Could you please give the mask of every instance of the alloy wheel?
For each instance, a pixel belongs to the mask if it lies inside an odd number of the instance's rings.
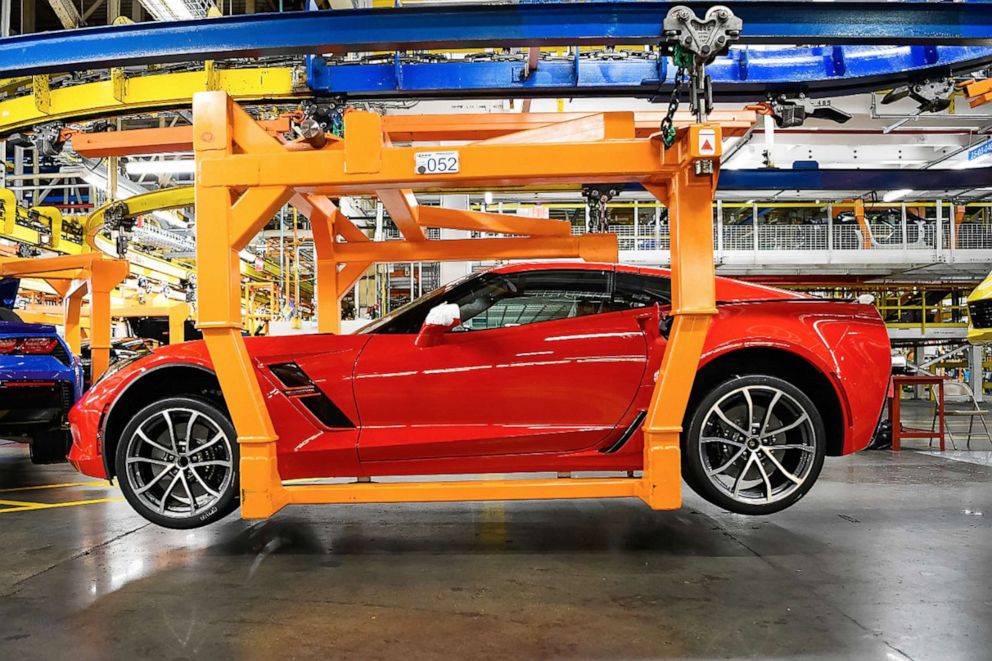
[[[798,401],[785,391],[770,385],[746,385],[728,392],[710,407],[703,420],[698,447],[705,475],[717,489],[740,503],[759,505],[775,503],[789,497],[804,485],[814,468],[817,450],[815,429],[810,415]]]
[[[189,408],[168,408],[151,415],[140,424],[129,439],[126,454],[126,475],[134,495],[151,511],[170,518],[187,518],[200,516],[213,510],[229,488],[235,473],[231,439],[218,423],[203,413]]]

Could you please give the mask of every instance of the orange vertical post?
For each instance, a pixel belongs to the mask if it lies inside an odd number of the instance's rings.
[[[66,293],[63,298],[63,313],[64,337],[71,351],[77,355],[80,353],[81,341],[81,314],[82,300],[85,290],[80,289],[79,291],[74,290]]]
[[[255,217],[248,216],[240,227],[235,223],[233,193],[227,186],[215,184],[205,177],[198,177],[195,193],[197,217],[197,261],[201,303],[198,309],[198,326],[202,332],[238,436],[240,455],[241,507],[245,518],[269,517],[289,501],[281,485],[276,456],[276,434],[265,406],[259,406],[264,400],[241,335],[239,251],[252,236],[247,227],[259,223],[258,214],[268,209],[254,207]],[[198,171],[207,163],[229,159],[234,151],[234,112],[243,112],[233,106],[225,93],[207,93],[196,96],[193,107],[194,121],[194,150]]]
[[[95,382],[109,367],[111,343],[111,327],[110,296],[114,288],[124,280],[128,273],[129,267],[127,263],[121,260],[96,260],[91,266],[89,283],[90,303],[90,341],[92,361],[91,366],[91,377]]]
[[[337,282],[338,262],[335,255],[334,221],[339,212],[336,208],[329,214],[316,204],[310,214],[310,218],[315,254],[316,304],[318,332],[340,333],[341,316],[340,295]]]
[[[681,506],[681,461],[680,438],[683,420],[707,333],[716,311],[712,229],[712,201],[716,186],[721,140],[719,126],[692,126],[677,146],[682,166],[674,178],[662,186],[645,186],[668,208],[671,239],[672,315],[674,319],[653,395],[644,423],[644,449],[643,498],[653,509],[669,509]],[[713,174],[695,174],[693,163],[702,153],[713,162]],[[714,132],[709,148],[701,151],[704,140],[710,137],[709,130]]]

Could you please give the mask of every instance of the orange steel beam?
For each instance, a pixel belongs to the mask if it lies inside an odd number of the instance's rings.
[[[866,218],[864,199],[855,199],[846,201],[833,205],[833,211],[836,212],[850,208],[854,215],[860,231],[862,235],[862,249],[869,250],[873,248],[872,241],[873,234]]]
[[[631,139],[635,137],[635,125],[632,112],[610,112],[589,115],[571,120],[545,124],[537,127],[501,135],[483,140],[476,144],[551,143],[576,142],[616,139]]]
[[[190,307],[188,303],[179,301],[175,301],[162,305],[146,305],[142,304],[111,307],[111,316],[115,318],[158,317],[167,317],[169,334],[168,344],[177,344],[185,341],[185,321],[190,317]]]
[[[666,151],[658,141],[633,138],[560,143],[476,144],[444,148],[457,151],[461,162],[457,174],[415,173],[415,148],[390,146],[380,120],[368,113],[354,113],[355,131],[347,131],[343,146],[308,151],[285,147],[263,131],[223,92],[206,92],[194,97],[194,144],[198,175],[196,181],[199,322],[235,426],[241,450],[241,501],[243,518],[266,518],[288,503],[377,502],[641,496],[652,508],[673,508],[681,504],[679,432],[709,323],[715,311],[712,242],[712,200],[720,154],[721,130],[715,123],[682,130],[675,145]],[[318,202],[318,195],[344,191],[368,193],[454,187],[466,184],[515,185],[636,181],[671,207],[673,327],[645,425],[644,469],[642,478],[528,480],[301,486],[284,485],[279,475],[275,432],[240,331],[240,278],[236,267],[238,251],[267,220],[268,204],[250,204],[257,216],[236,212],[240,199],[254,190],[288,190],[288,199],[309,206],[319,253],[318,269],[331,265],[333,277],[318,283],[353,281],[370,262],[416,259],[470,259],[475,255],[550,253],[556,255],[583,253],[617,259],[615,236],[532,236],[521,239],[380,242],[337,240],[336,209]],[[445,222],[490,222],[486,217],[447,214]],[[341,292],[332,286],[318,300],[336,299]],[[632,136],[633,115],[618,127]],[[702,160],[715,171],[694,173]]]
[[[411,190],[392,189],[394,190],[382,189],[375,192],[392,220],[407,241],[416,242],[424,241],[426,237],[420,224],[419,215],[420,207]]]
[[[494,259],[535,259],[553,255],[576,255],[587,261],[615,262],[617,258],[617,243],[614,235],[598,234],[587,235],[486,239],[458,239],[417,242],[397,241],[372,242],[353,245],[339,243],[336,247],[336,255],[342,261],[387,262],[432,261],[478,261]]]
[[[535,236],[568,236],[572,233],[570,222],[544,219],[536,219],[520,216],[427,206],[420,207],[418,220],[423,227],[454,229],[472,231]]]
[[[71,139],[72,149],[81,155],[88,157],[102,157],[140,155],[177,152],[190,152],[193,148],[193,126],[181,126],[94,133],[73,132]],[[272,120],[262,120],[258,124],[267,131],[275,133],[284,133],[291,130],[290,120],[287,116]]]
[[[381,165],[376,172],[348,172],[343,150],[333,149],[294,152],[294,170],[290,171],[281,160],[268,154],[248,153],[234,154],[222,160],[205,160],[198,165],[198,173],[219,186],[240,187],[267,185],[295,187],[297,191],[330,195],[370,194],[387,189],[446,188],[472,186],[493,186],[579,184],[595,181],[602,183],[619,183],[672,179],[679,168],[677,152],[671,149],[660,154],[651,141],[634,139],[586,143],[490,145],[472,143],[458,147],[461,164],[460,171],[434,175],[417,174],[414,168],[415,154],[426,149],[411,147],[381,148]]]
[[[591,117],[602,113],[590,112],[565,112],[561,113],[500,113],[420,115],[390,114],[383,117],[384,130],[397,142],[469,141],[485,139]],[[742,135],[754,125],[756,114],[749,110],[711,112],[711,121],[720,124],[724,137],[733,137]],[[633,113],[635,137],[648,137],[660,131],[660,123],[665,114],[663,111],[638,111]],[[690,112],[676,113],[675,124],[677,128],[687,129],[694,121]]]
[[[992,101],[992,80],[987,79],[979,81],[970,80],[958,85],[959,88],[963,89],[965,94],[969,99],[969,103],[971,107],[977,107]]]
[[[461,115],[386,115],[382,117],[383,131],[395,142],[424,142],[489,140],[523,131],[543,129],[573,122],[597,122],[605,113],[488,113]],[[126,156],[193,151],[193,126],[176,127],[133,130],[97,133],[74,133],[72,139],[73,150],[86,157]],[[751,111],[736,111],[717,111],[711,115],[712,121],[721,125],[725,137],[742,136],[755,122],[755,114]],[[634,112],[634,136],[644,138],[657,133],[664,113],[659,111]],[[288,118],[281,118],[270,122],[259,122],[259,126],[273,134],[289,132]],[[693,122],[689,113],[677,113],[675,123],[678,128],[686,128]],[[330,148],[339,148],[335,142]]]
[[[640,481],[635,479],[583,478],[566,480],[552,479],[523,479],[499,481],[454,481],[419,483],[369,483],[310,485],[294,486],[288,489],[289,502],[294,504],[321,503],[352,503],[375,502],[381,503],[470,501],[487,500],[515,500],[640,497]]]

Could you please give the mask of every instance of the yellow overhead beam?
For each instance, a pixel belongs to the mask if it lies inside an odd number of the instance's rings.
[[[96,250],[94,242],[96,235],[103,226],[106,213],[111,207],[123,204],[127,209],[127,215],[131,217],[159,211],[173,210],[193,206],[193,186],[181,186],[156,190],[130,197],[123,200],[115,200],[107,203],[91,212],[84,223],[84,230],[85,242],[91,249]]]
[[[140,76],[127,77],[122,69],[111,69],[110,78],[101,81],[54,88],[46,80],[34,79],[31,93],[0,101],[0,135],[54,120],[75,120],[122,113],[132,113],[178,106],[191,106],[193,94],[202,91],[221,90],[242,101],[301,98],[307,96],[306,90],[294,88],[294,72],[290,67],[262,67],[227,69],[217,69],[211,64],[198,71],[154,74],[151,70]]]

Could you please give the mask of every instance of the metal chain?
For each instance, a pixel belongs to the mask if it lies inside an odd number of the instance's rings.
[[[676,72],[666,114],[661,123],[660,128],[663,145],[666,150],[674,144],[676,136],[676,131],[674,125],[674,116],[678,109],[682,92],[688,76],[688,68],[692,59],[678,46],[674,46],[672,53],[672,60],[676,67]]]
[[[681,93],[684,86],[687,72],[682,68],[678,68],[676,72],[673,88],[670,97],[666,114],[662,120],[660,127],[663,144],[666,150],[674,144],[676,136],[676,131],[674,125],[674,116],[678,109],[680,102]]]

